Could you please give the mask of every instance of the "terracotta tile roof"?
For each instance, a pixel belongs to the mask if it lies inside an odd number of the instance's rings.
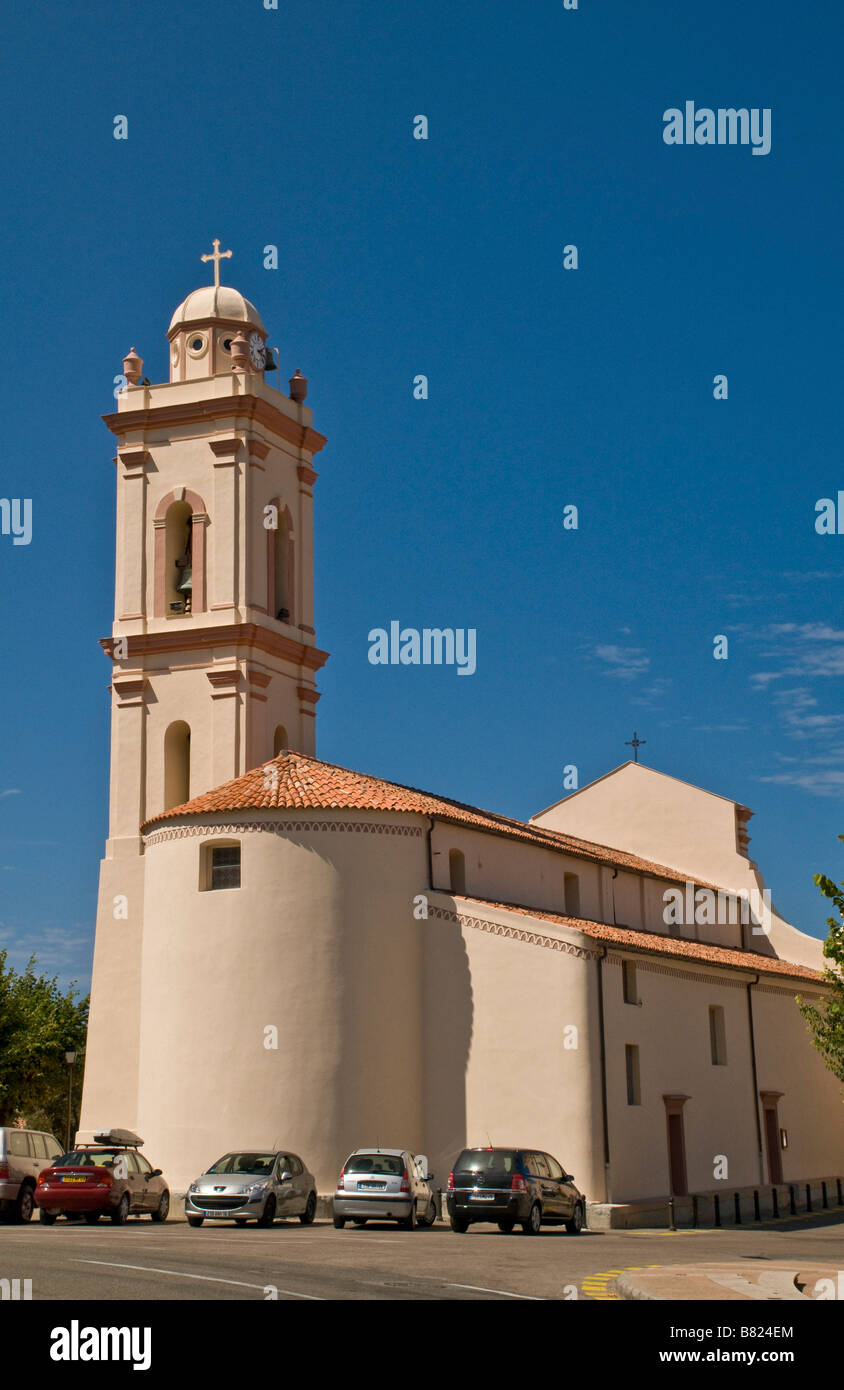
[[[572,928],[594,939],[642,951],[694,960],[718,966],[737,966],[750,971],[816,982],[823,982],[823,973],[801,965],[747,951],[720,947],[704,943],[574,918],[522,906],[460,896],[459,901],[473,904],[478,907],[495,908]]]
[[[254,770],[144,822],[143,830],[162,821],[178,817],[261,809],[351,809],[394,812],[423,815],[506,836],[601,863],[611,864],[676,883],[686,881],[683,873],[624,852],[490,812],[366,774],[355,772],[297,752],[287,751]],[[695,880],[699,886],[717,889],[717,885]],[[278,770],[275,778],[266,770],[273,766]]]

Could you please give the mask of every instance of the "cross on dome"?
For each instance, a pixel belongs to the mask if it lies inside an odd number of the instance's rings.
[[[214,238],[212,244],[214,249],[212,253],[202,254],[201,259],[203,262],[214,261],[214,283],[215,287],[220,287],[219,263],[222,258],[231,258],[234,253],[230,250],[220,253],[220,239]]]

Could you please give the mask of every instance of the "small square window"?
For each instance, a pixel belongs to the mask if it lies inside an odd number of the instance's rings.
[[[241,888],[241,855],[240,846],[229,847],[214,847],[211,852],[210,881],[210,890]]]

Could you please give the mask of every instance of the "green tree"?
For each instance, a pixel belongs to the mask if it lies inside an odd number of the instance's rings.
[[[823,895],[834,903],[838,915],[827,918],[829,933],[824,944],[823,953],[830,964],[825,965],[823,973],[825,983],[829,986],[829,994],[817,1004],[808,1004],[799,996],[798,1005],[812,1035],[812,1044],[822,1055],[826,1065],[840,1081],[844,1082],[844,884],[837,884],[823,874],[814,874],[814,881]],[[839,839],[844,841],[844,834]]]
[[[88,999],[80,997],[74,985],[63,991],[55,978],[36,973],[36,960],[32,956],[22,974],[7,964],[7,953],[0,950],[0,1124],[9,1124],[20,1118],[33,1127],[50,1129],[62,1138],[66,1124],[68,1076],[64,1053],[76,1050],[80,1064],[87,1029]],[[74,1067],[74,1089],[77,1094],[83,1068]]]

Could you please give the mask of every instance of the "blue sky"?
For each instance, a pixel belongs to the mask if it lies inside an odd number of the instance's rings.
[[[818,869],[842,878],[840,802],[844,781],[843,537],[815,533],[815,502],[841,489],[841,9],[765,0],[633,3],[455,0],[320,0],[267,12],[261,0],[73,6],[10,0],[4,13],[4,236],[0,269],[6,335],[2,496],[33,498],[32,544],[0,536],[4,678],[0,686],[0,940],[19,964],[34,950],[45,969],[87,980],[107,807],[108,665],[96,642],[112,624],[114,474],[112,440],[101,421],[124,353],[135,344],[153,381],[167,379],[166,331],[173,308],[210,274],[198,259],[216,235],[235,252],[223,275],[258,305],[287,376],[303,368],[317,427],[329,436],[316,489],[317,641],[333,655],[320,680],[319,756],[524,818],[561,796],[564,765],[577,765],[581,785],[623,761],[635,726],[647,764],[750,805],[752,846],[782,913],[820,936],[826,909],[810,878]],[[390,623],[477,628],[478,672],[369,665],[367,632]],[[771,108],[772,149],[665,145],[662,113],[685,104]],[[429,140],[412,139],[414,115],[429,117]],[[579,531],[563,529],[563,507],[579,506]],[[729,636],[729,660],[713,660],[713,637]],[[263,269],[262,249],[278,244],[280,269]],[[563,270],[564,245],[578,245],[579,269]],[[429,376],[429,399],[412,399],[416,374]],[[728,400],[713,400],[715,374],[728,375]],[[112,138],[115,115],[128,116],[129,140]]]

